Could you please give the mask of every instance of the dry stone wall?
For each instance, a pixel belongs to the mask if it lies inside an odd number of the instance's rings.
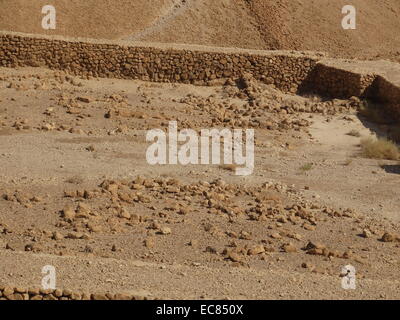
[[[0,300],[148,300],[148,298],[142,296],[126,294],[98,293],[84,293],[67,289],[61,290],[63,289],[46,289],[32,288],[30,289],[14,287],[4,286],[0,286]]]
[[[381,102],[385,104],[388,112],[398,119],[400,119],[400,87],[391,82],[382,76],[378,76],[375,82],[374,88],[374,94]]]
[[[347,60],[337,64],[324,59],[323,54],[311,53],[297,53],[285,51],[267,51],[219,48],[188,45],[173,45],[104,41],[89,39],[68,39],[52,36],[42,36],[0,31],[0,66],[7,67],[30,66],[43,67],[65,71],[74,75],[126,79],[137,79],[146,81],[190,83],[197,85],[207,85],[220,84],[228,79],[234,80],[246,73],[252,74],[254,78],[269,84],[273,84],[279,89],[286,92],[310,92],[335,98],[364,97],[372,97],[385,103],[388,110],[400,119],[400,86],[381,76],[379,67],[368,67],[369,72],[361,72],[355,66],[358,62],[352,62],[353,67],[345,67]]]
[[[367,96],[372,85],[376,77],[374,74],[366,74],[358,73],[321,63],[317,63],[315,67],[310,74],[307,80],[303,84],[306,91],[310,91],[325,96],[331,96],[337,98],[348,98],[353,96],[360,97]]]
[[[158,47],[130,46],[125,44],[75,41],[68,41],[57,38],[46,37],[24,36],[16,34],[0,34],[0,65],[6,67],[29,66],[41,66],[53,69],[64,70],[73,74],[87,76],[128,79],[136,79],[159,82],[177,82],[199,84],[205,84],[220,79],[236,78],[245,73],[251,73],[256,79],[275,84],[281,90],[295,92],[299,84],[301,84],[315,64],[316,60],[311,57],[304,55],[277,53],[253,53],[247,50],[234,52],[228,51],[203,51],[199,49],[185,50],[168,47]]]

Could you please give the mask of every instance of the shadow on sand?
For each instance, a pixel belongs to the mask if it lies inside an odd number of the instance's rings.
[[[381,165],[381,168],[384,169],[386,173],[396,174],[400,174],[400,165]]]

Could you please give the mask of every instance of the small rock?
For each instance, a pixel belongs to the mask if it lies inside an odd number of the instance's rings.
[[[77,101],[78,100],[85,103],[89,103],[91,102],[91,98],[87,97],[77,97]]]
[[[62,215],[64,219],[68,221],[72,221],[75,218],[76,214],[75,210],[73,208],[69,207],[65,207],[62,211]]]
[[[311,270],[311,271],[315,269],[315,266],[312,264],[308,262],[304,262],[303,264],[302,262],[302,266],[301,264],[302,268],[303,268]]]
[[[242,231],[240,234],[240,239],[247,240],[251,240],[252,238],[250,234],[251,233],[245,232],[247,231]]]
[[[365,238],[371,238],[372,234],[368,229],[363,229],[361,236]]]
[[[276,239],[281,239],[282,238],[280,234],[277,232],[271,234],[271,238]]]
[[[121,213],[120,211],[119,217],[127,219],[130,219],[131,218],[131,214],[124,208],[122,208]]]
[[[84,235],[82,233],[78,232],[72,232],[68,234],[67,237],[67,238],[72,239],[79,239],[83,238]]]
[[[393,242],[397,240],[397,237],[393,234],[387,232],[386,231],[380,240],[383,242]]]
[[[293,245],[289,243],[287,244],[286,244],[282,246],[282,250],[287,253],[292,253],[297,252],[297,248]]]
[[[231,252],[228,257],[232,262],[240,262],[242,259],[240,255],[234,252]]]
[[[215,254],[217,253],[217,249],[211,246],[207,246],[205,250],[206,252],[210,253]]]
[[[154,247],[155,246],[155,242],[154,238],[150,237],[144,240],[144,245],[148,248],[150,249]]]
[[[248,250],[248,255],[257,255],[265,252],[265,250],[264,246],[260,245],[258,245]]]
[[[169,227],[161,227],[159,231],[159,233],[163,235],[167,235],[171,234],[172,231],[171,230]]]

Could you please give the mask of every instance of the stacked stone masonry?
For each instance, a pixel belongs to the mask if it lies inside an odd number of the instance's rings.
[[[67,289],[62,290],[60,289],[40,289],[36,288],[32,289],[28,289],[15,287],[4,286],[0,286],[0,300],[148,300],[148,298],[141,296],[126,294],[97,293],[85,293],[71,290]]]
[[[376,75],[372,74],[361,74],[338,68],[333,66],[327,65],[322,62],[318,62],[310,74],[308,79],[303,84],[305,91],[310,91],[323,96],[328,96],[338,98],[348,98],[353,96],[360,97],[368,96],[370,93],[370,89],[375,80]]]
[[[177,82],[199,84],[206,84],[217,79],[237,78],[244,73],[251,73],[257,79],[271,82],[282,90],[295,92],[315,64],[315,60],[306,56],[277,54],[269,55],[262,54],[213,52],[191,50],[163,49],[155,47],[147,47],[60,40],[12,35],[0,35],[0,65],[4,67],[31,66],[42,66],[52,69],[63,70],[76,75],[111,78],[130,79],[135,79],[158,82]]]
[[[379,97],[381,101],[385,104],[388,113],[399,119],[400,119],[400,86],[397,86],[389,81],[383,77],[377,77],[376,82],[374,89],[377,97]]]
[[[74,75],[126,79],[137,79],[147,81],[189,83],[196,85],[207,85],[220,84],[229,79],[235,80],[245,73],[251,73],[256,79],[275,86],[282,91],[295,93],[310,92],[336,98],[348,98],[352,96],[365,97],[372,97],[384,102],[386,107],[400,117],[400,86],[393,83],[380,74],[379,68],[373,72],[364,73],[324,63],[324,55],[315,53],[301,53],[282,51],[265,51],[238,49],[212,48],[199,46],[133,43],[84,39],[67,39],[60,37],[40,36],[9,32],[0,32],[0,66],[14,68],[20,66],[46,67],[52,69],[65,71]]]

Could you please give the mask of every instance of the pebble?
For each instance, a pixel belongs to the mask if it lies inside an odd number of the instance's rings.
[[[231,252],[228,257],[232,262],[240,262],[242,259],[240,255],[234,252]]]
[[[265,252],[265,249],[263,245],[258,245],[248,250],[248,255],[257,255]]]
[[[372,237],[372,233],[367,229],[363,229],[362,234],[361,233],[362,237],[366,238],[370,238]]]
[[[159,231],[159,233],[163,235],[167,235],[171,234],[172,230],[171,232],[171,228],[167,227],[161,227]]]
[[[397,237],[393,234],[386,232],[385,232],[380,240],[383,242],[393,242],[397,240]]]
[[[64,219],[68,221],[72,221],[75,218],[76,214],[75,210],[73,208],[68,206],[69,207],[65,207],[62,211],[62,215]]]
[[[297,248],[293,245],[290,243],[286,244],[285,243],[282,247],[282,250],[287,253],[292,253],[297,252]]]

